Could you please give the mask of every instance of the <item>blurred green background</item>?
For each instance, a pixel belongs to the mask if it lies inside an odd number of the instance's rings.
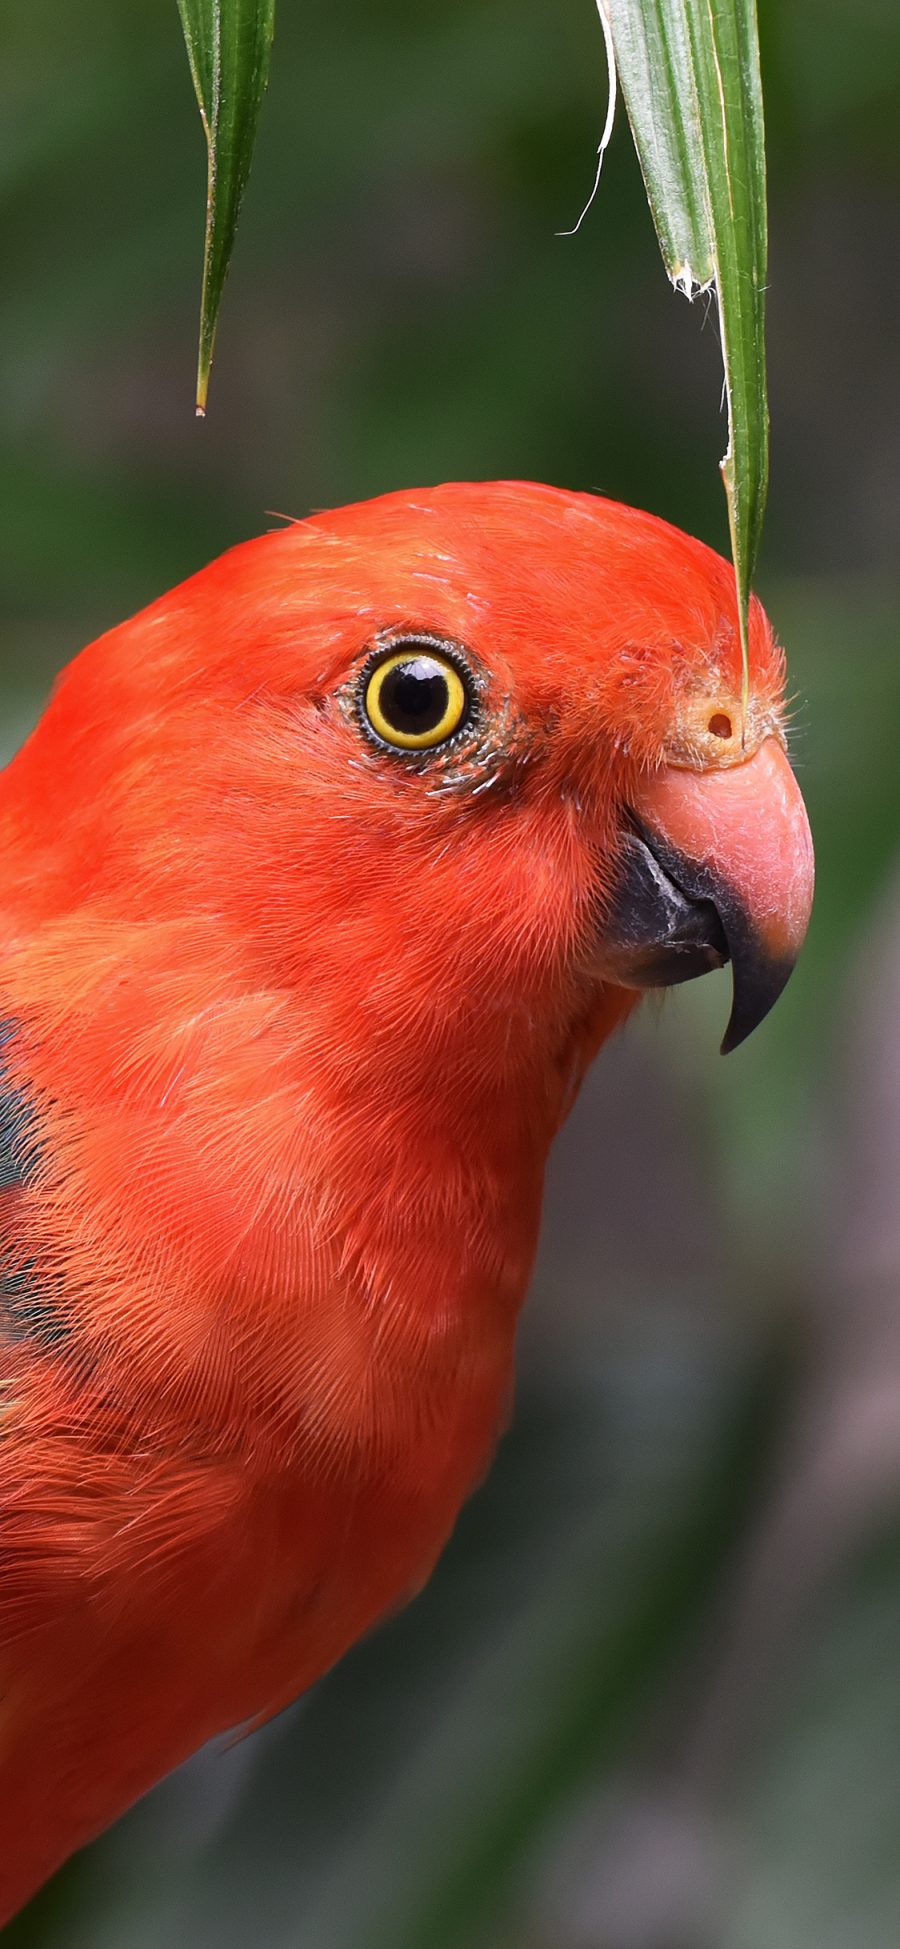
[[[274,1726],[222,1753],[202,1753],[64,1873],[8,1932],[9,1943],[53,1949],[161,1949],[162,1944],[369,1949],[880,1949],[900,1941],[900,947],[898,736],[900,728],[900,162],[896,137],[900,23],[896,0],[764,0],[761,19],[771,182],[772,497],[759,586],[791,657],[796,761],[816,833],[820,891],[806,955],[775,1017],[727,1064],[715,1052],[728,1007],[724,979],[681,992],[603,1057],[553,1158],[540,1266],[523,1327],[516,1422],[427,1592]],[[574,238],[606,105],[602,44],[592,0],[282,0],[268,97],[220,333],[208,421],[192,417],[205,161],[174,0],[32,0],[5,10],[0,38],[0,683],[3,747],[11,749],[36,712],[54,670],[91,636],[278,514],[450,477],[529,475],[645,504],[726,549],[725,506],[715,467],[725,440],[715,313],[669,294],[622,117],[594,208]]]

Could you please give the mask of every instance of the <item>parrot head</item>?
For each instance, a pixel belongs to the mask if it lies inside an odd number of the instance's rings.
[[[732,568],[705,546],[651,516],[590,496],[512,481],[403,492],[293,524],[234,550],[75,659],[18,765],[40,769],[48,864],[40,898],[52,905],[52,878],[140,914],[225,913],[256,980],[301,991],[322,1047],[362,1048],[347,1026],[360,1011],[378,1027],[379,1058],[422,1073],[455,1040],[458,1073],[478,1067],[472,1052],[488,1026],[494,1066],[514,1061],[516,1049],[596,1042],[641,994],[732,964],[733,1006],[723,1048],[733,1048],[760,1022],[785,984],[805,934],[813,890],[812,846],[803,803],[784,750],[782,657],[759,603],[750,608],[749,685],[743,688]]]

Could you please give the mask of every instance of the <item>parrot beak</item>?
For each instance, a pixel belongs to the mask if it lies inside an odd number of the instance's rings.
[[[668,765],[646,779],[632,801],[620,873],[603,927],[602,952],[604,973],[624,987],[652,988],[677,984],[732,962],[734,1003],[721,1047],[724,1054],[736,1048],[769,1013],[792,972],[806,933],[812,902],[814,872],[812,840],[802,797],[780,741],[770,735],[749,759],[731,766],[697,771]]]

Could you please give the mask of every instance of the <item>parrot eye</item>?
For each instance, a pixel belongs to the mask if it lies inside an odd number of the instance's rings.
[[[447,741],[466,723],[471,710],[471,694],[464,672],[446,652],[427,638],[414,638],[390,650],[363,674],[362,705],[366,728],[383,743],[402,750],[429,750]]]

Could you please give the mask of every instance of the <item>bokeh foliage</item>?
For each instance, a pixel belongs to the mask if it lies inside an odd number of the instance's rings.
[[[773,484],[760,587],[790,654],[796,757],[818,845],[819,895],[807,953],[771,1023],[725,1064],[715,1054],[726,998],[713,980],[682,994],[603,1059],[553,1160],[544,1249],[524,1328],[517,1422],[430,1588],[277,1725],[222,1757],[201,1756],[60,1877],[7,1937],[43,1949],[152,1949],[169,1942],[355,1949],[847,1949],[879,1949],[900,1938],[899,1555],[888,1410],[830,1478],[805,1423],[816,1399],[826,1452],[863,1344],[890,1393],[894,1344],[840,1243],[853,1220],[853,1130],[837,1080],[850,1030],[865,1041],[884,944],[862,951],[894,871],[900,828],[894,749],[900,713],[896,565],[900,205],[893,100],[900,63],[900,18],[889,0],[765,0],[761,19],[770,153]],[[594,209],[576,238],[560,238],[585,201],[603,109],[603,49],[589,0],[376,0],[285,6],[217,364],[215,413],[201,425],[191,416],[197,244],[197,118],[174,9],[153,0],[33,0],[4,19],[0,83],[0,534],[0,674],[3,744],[15,743],[58,666],[86,639],[270,518],[442,476],[533,475],[647,504],[727,550],[714,399],[720,364],[715,328],[669,296],[624,121]],[[760,1583],[754,1556],[807,1476],[811,1507],[780,1574]],[[842,1530],[835,1513],[863,1449],[869,1470]],[[803,1546],[835,1536],[835,1561],[817,1582]],[[672,1926],[653,1935],[653,1887]]]

